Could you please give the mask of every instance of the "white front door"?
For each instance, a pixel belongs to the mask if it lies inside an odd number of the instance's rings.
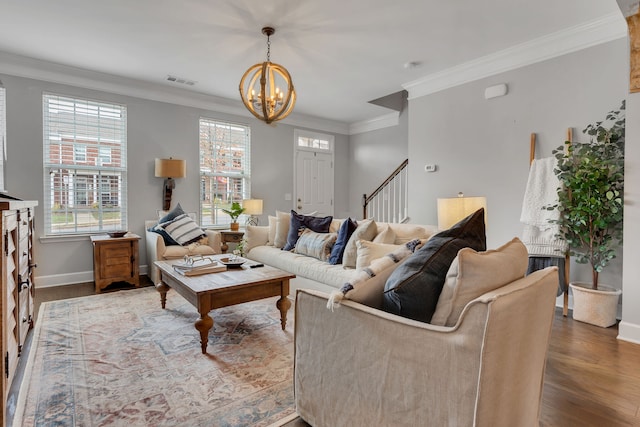
[[[333,150],[318,150],[300,147],[299,139],[297,136],[295,156],[294,209],[297,213],[312,214],[319,216],[324,216],[333,215],[334,182],[333,159]]]

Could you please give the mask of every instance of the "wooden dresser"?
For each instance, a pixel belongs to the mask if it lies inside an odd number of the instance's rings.
[[[2,398],[1,425],[5,426],[7,395],[15,374],[20,354],[28,332],[34,326],[34,285],[33,281],[35,264],[33,251],[34,211],[38,203],[34,201],[17,201],[0,198],[0,217],[2,234],[1,243],[1,270],[0,279],[1,283],[0,304],[2,315],[1,319],[2,373]]]

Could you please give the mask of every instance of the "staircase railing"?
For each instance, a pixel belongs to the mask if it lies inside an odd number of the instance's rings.
[[[408,221],[408,172],[407,168],[408,162],[408,158],[390,174],[391,175],[375,190],[369,195],[363,194],[363,218],[368,218],[373,217],[376,221],[401,223]]]

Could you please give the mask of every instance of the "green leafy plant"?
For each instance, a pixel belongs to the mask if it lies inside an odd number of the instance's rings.
[[[558,162],[554,171],[561,184],[558,190],[558,204],[546,208],[551,210],[558,209],[561,218],[553,222],[558,224],[560,229],[559,237],[566,241],[570,249],[570,255],[575,256],[576,262],[592,265],[592,284],[594,289],[598,289],[598,276],[615,256],[617,246],[622,243],[623,229],[624,152],[625,132],[625,101],[622,101],[621,108],[608,113],[605,120],[588,125],[582,132],[590,136],[590,142],[584,143],[568,142],[552,151]]]
[[[232,202],[230,208],[228,209],[221,209],[222,211],[230,216],[232,220],[232,222],[237,222],[238,217],[242,214],[245,210],[240,204],[239,202]]]

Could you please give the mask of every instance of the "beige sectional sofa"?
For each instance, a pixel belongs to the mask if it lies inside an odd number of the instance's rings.
[[[292,296],[295,289],[305,288],[318,290],[329,293],[338,289],[356,275],[358,270],[354,268],[345,268],[343,264],[331,265],[325,261],[291,251],[286,251],[275,245],[278,239],[275,235],[277,223],[273,216],[269,226],[248,226],[245,231],[245,257],[296,274],[296,278],[291,281]],[[358,248],[358,256],[362,258],[361,252],[367,251],[369,255],[375,257],[382,256],[392,251],[394,246],[401,245],[413,239],[427,239],[437,232],[437,227],[432,225],[425,225],[376,222],[377,231],[370,244],[365,248]],[[333,219],[329,231],[337,233],[344,219]],[[393,241],[386,240],[379,242],[382,233],[392,236]]]

